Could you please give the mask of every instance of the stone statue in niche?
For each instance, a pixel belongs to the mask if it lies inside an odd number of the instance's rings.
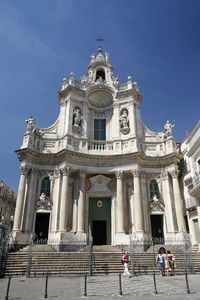
[[[97,80],[96,82],[99,87],[102,88],[104,84],[104,79],[100,76]]]
[[[123,134],[127,134],[129,131],[130,130],[129,125],[128,117],[128,113],[126,109],[125,108],[122,112],[122,113],[119,119],[120,123],[120,130]]]
[[[169,120],[167,120],[165,126],[164,127],[165,131],[168,136],[172,136],[172,129],[175,125],[176,124],[171,124],[170,125]]]
[[[81,111],[79,107],[75,107],[77,108],[74,108],[73,115],[73,129],[74,131],[79,133],[81,130],[81,119],[82,119],[81,115]]]
[[[30,115],[28,120],[25,120],[25,121],[27,124],[27,128],[26,132],[33,132],[34,126],[36,122],[34,118],[33,119],[32,115]]]

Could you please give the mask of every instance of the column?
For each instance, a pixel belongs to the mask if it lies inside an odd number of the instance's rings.
[[[182,199],[181,195],[180,190],[178,179],[178,171],[176,170],[172,170],[174,171],[170,171],[171,177],[172,175],[173,189],[174,197],[175,207],[176,215],[178,226],[178,230],[181,231],[185,231],[185,222],[183,214]]]
[[[25,165],[21,165],[20,167],[21,175],[20,179],[18,192],[16,204],[15,215],[14,220],[13,231],[21,231],[22,227],[22,221],[24,206],[25,191],[26,187],[26,182],[28,170],[26,166]]]
[[[68,205],[68,201],[69,183],[69,178],[70,168],[69,168],[65,166],[65,167],[62,168],[61,171],[63,175],[62,185],[61,194],[60,212],[59,227],[59,231],[66,231],[67,229],[67,223]]]
[[[36,193],[36,187],[38,170],[34,168],[32,168],[31,172],[31,176],[29,184],[27,189],[28,191],[28,195],[26,211],[25,231],[26,233],[30,233],[33,232],[33,225],[34,209]]]
[[[123,197],[123,184],[122,180],[123,176],[123,171],[119,171],[115,172],[115,173],[117,181],[117,204],[116,208],[117,230],[118,233],[124,232],[124,214]]]
[[[61,170],[57,167],[56,167],[53,174],[50,176],[51,186],[51,192],[53,205],[52,210],[51,222],[50,226],[50,230],[51,232],[55,232],[59,230],[59,222],[58,224],[59,218],[59,207],[60,201],[59,203],[60,198],[60,194],[61,178]]]
[[[141,193],[140,178],[140,171],[139,169],[136,169],[132,170],[133,179],[134,193],[134,225],[135,231],[142,231],[144,230],[143,213],[143,209]]]
[[[162,182],[163,194],[163,198],[165,205],[166,223],[166,228],[169,233],[175,232],[177,228],[177,226],[174,214],[173,213],[175,209],[173,199],[171,196],[170,187],[170,185],[168,173],[167,171],[163,171],[161,174]]]
[[[84,170],[80,170],[79,177],[80,175],[80,185],[78,201],[78,232],[82,232],[83,234],[85,227],[84,229],[85,219],[85,178],[86,172]]]
[[[78,195],[78,186],[77,179],[76,177],[74,184],[74,188],[73,203],[73,208],[72,223],[72,232],[77,232],[77,219],[78,205],[77,201]]]

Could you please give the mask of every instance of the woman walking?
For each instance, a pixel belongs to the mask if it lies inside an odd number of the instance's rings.
[[[130,259],[128,255],[128,251],[125,251],[125,253],[122,258],[122,260],[124,263],[124,271],[123,276],[124,276],[128,275],[130,279],[130,276],[131,278],[128,268],[128,264]]]
[[[167,251],[168,258],[169,264],[170,269],[169,269],[171,272],[170,276],[174,276],[175,274],[175,256],[171,253],[169,252],[171,251]]]
[[[164,273],[163,274],[164,270],[163,261],[163,256],[161,252],[159,251],[157,255],[156,260],[157,267],[160,272],[160,276],[162,277]]]

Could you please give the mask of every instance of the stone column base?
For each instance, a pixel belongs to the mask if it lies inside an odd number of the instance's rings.
[[[12,234],[12,239],[11,243],[15,244],[17,246],[18,244],[19,248],[20,248],[29,244],[30,243],[30,239],[32,235],[32,233],[24,233],[20,231],[13,231]]]
[[[116,233],[113,238],[112,245],[119,245],[117,246],[124,245],[128,245],[130,244],[129,239],[129,235],[124,233]]]
[[[48,239],[48,244],[50,245],[58,251],[75,251],[80,250],[85,247],[87,246],[87,234],[85,233],[75,233],[77,234],[70,232],[57,232],[55,233],[50,233]]]

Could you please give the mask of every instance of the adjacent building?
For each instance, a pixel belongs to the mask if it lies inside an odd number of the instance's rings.
[[[13,222],[14,215],[16,202],[17,195],[1,180],[0,181],[0,238],[4,236],[4,235],[7,230],[11,229]]]
[[[188,230],[190,233],[191,241],[192,245],[198,245],[200,249],[200,120],[196,125],[192,131],[181,145],[181,151],[183,155],[182,163],[183,177],[183,189],[188,219]]]

